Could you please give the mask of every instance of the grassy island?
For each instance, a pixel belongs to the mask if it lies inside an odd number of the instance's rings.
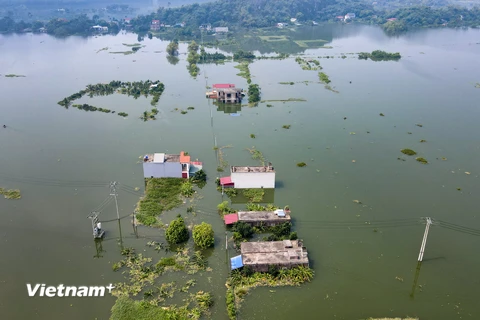
[[[401,57],[400,53],[388,53],[384,51],[380,50],[375,50],[370,53],[364,52],[359,53],[358,55],[358,59],[362,59],[365,60],[369,59],[373,61],[388,61],[390,60],[397,61],[402,58]]]
[[[58,102],[58,104],[68,109],[69,105],[79,109],[87,111],[98,111],[106,113],[116,113],[108,109],[92,106],[88,104],[76,104],[72,105],[73,101],[80,99],[85,96],[89,96],[91,98],[95,96],[105,96],[117,93],[132,96],[136,99],[143,95],[144,97],[152,96],[151,105],[156,106],[164,89],[164,85],[159,81],[152,81],[148,80],[146,81],[128,82],[116,81],[112,81],[109,83],[101,83],[93,85],[87,85],[85,89],[71,95]],[[158,112],[157,108],[152,110],[144,119],[155,119],[155,117],[151,117],[152,113],[155,116]],[[127,114],[123,112],[119,112],[118,114],[125,117]],[[153,112],[157,109],[157,113]]]

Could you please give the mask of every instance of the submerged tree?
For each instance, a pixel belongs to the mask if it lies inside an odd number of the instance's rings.
[[[195,225],[193,228],[193,235],[194,243],[199,247],[203,249],[205,249],[214,245],[214,233],[213,229],[211,225],[204,222],[203,222],[199,225]]]
[[[183,218],[179,215],[176,219],[171,222],[166,231],[166,238],[169,243],[173,244],[177,244],[182,243],[188,241],[189,237],[189,234]]]
[[[168,55],[173,56],[179,55],[178,54],[179,47],[178,40],[174,39],[176,40],[171,41],[167,47],[166,52],[167,50]]]

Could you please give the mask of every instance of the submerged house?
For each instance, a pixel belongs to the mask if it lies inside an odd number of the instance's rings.
[[[145,155],[143,161],[143,166],[144,178],[164,178],[168,177],[177,178],[189,178],[194,173],[202,169],[202,163],[197,161],[190,161],[190,156],[185,154],[183,151],[178,154],[172,154],[158,153]]]
[[[245,95],[243,89],[239,88],[236,88],[234,84],[214,84],[211,91],[206,92],[206,97],[210,99],[215,99],[220,102],[225,103],[241,103],[242,99]]]
[[[220,185],[224,187],[232,187],[241,189],[254,188],[264,188],[271,189],[275,188],[275,171],[273,167],[269,163],[269,166],[231,166],[231,175],[228,177],[224,177],[220,178]]]
[[[290,222],[291,220],[290,211],[288,210],[279,209],[272,211],[241,211],[232,214],[228,214],[224,216],[224,220],[226,225],[230,225],[239,222],[243,222],[248,224],[252,226],[274,226],[279,225],[285,222]]]
[[[288,269],[299,266],[309,267],[309,263],[307,249],[303,244],[301,240],[285,240],[281,241],[257,242],[241,242],[241,255],[238,256],[231,259],[231,270],[236,269],[244,266],[248,266],[258,272],[266,272],[269,270],[269,266],[275,266]]]

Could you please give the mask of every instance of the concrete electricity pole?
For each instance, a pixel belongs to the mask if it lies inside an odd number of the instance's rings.
[[[111,191],[110,195],[115,197],[114,198],[116,207],[117,219],[120,220],[119,213],[117,198],[117,194],[116,189],[117,182],[114,181],[113,183],[112,181],[110,185]]]
[[[427,222],[425,231],[421,246],[420,251],[418,258],[418,260],[420,263],[423,259],[423,257],[425,249],[427,239],[430,226],[432,223],[432,221],[430,217],[427,217],[426,219],[426,223]]]

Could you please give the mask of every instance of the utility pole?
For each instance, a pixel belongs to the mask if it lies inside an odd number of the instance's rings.
[[[427,217],[426,219],[426,223],[427,222],[425,231],[421,246],[420,251],[418,258],[418,260],[420,263],[423,259],[423,257],[425,249],[427,239],[430,226],[432,223],[432,221],[430,217]]]
[[[110,184],[111,191],[110,195],[113,196],[114,196],[115,202],[116,207],[117,219],[120,220],[119,213],[117,198],[116,188],[117,182],[116,183],[115,181]]]
[[[100,229],[100,224],[98,218],[100,212],[91,212],[91,213],[87,218],[91,219],[92,225],[92,232],[95,240],[103,237],[105,232],[103,229]]]
[[[135,236],[136,236],[137,239],[138,237],[137,227],[135,217],[136,212],[134,209],[133,213],[133,217],[132,224]]]

